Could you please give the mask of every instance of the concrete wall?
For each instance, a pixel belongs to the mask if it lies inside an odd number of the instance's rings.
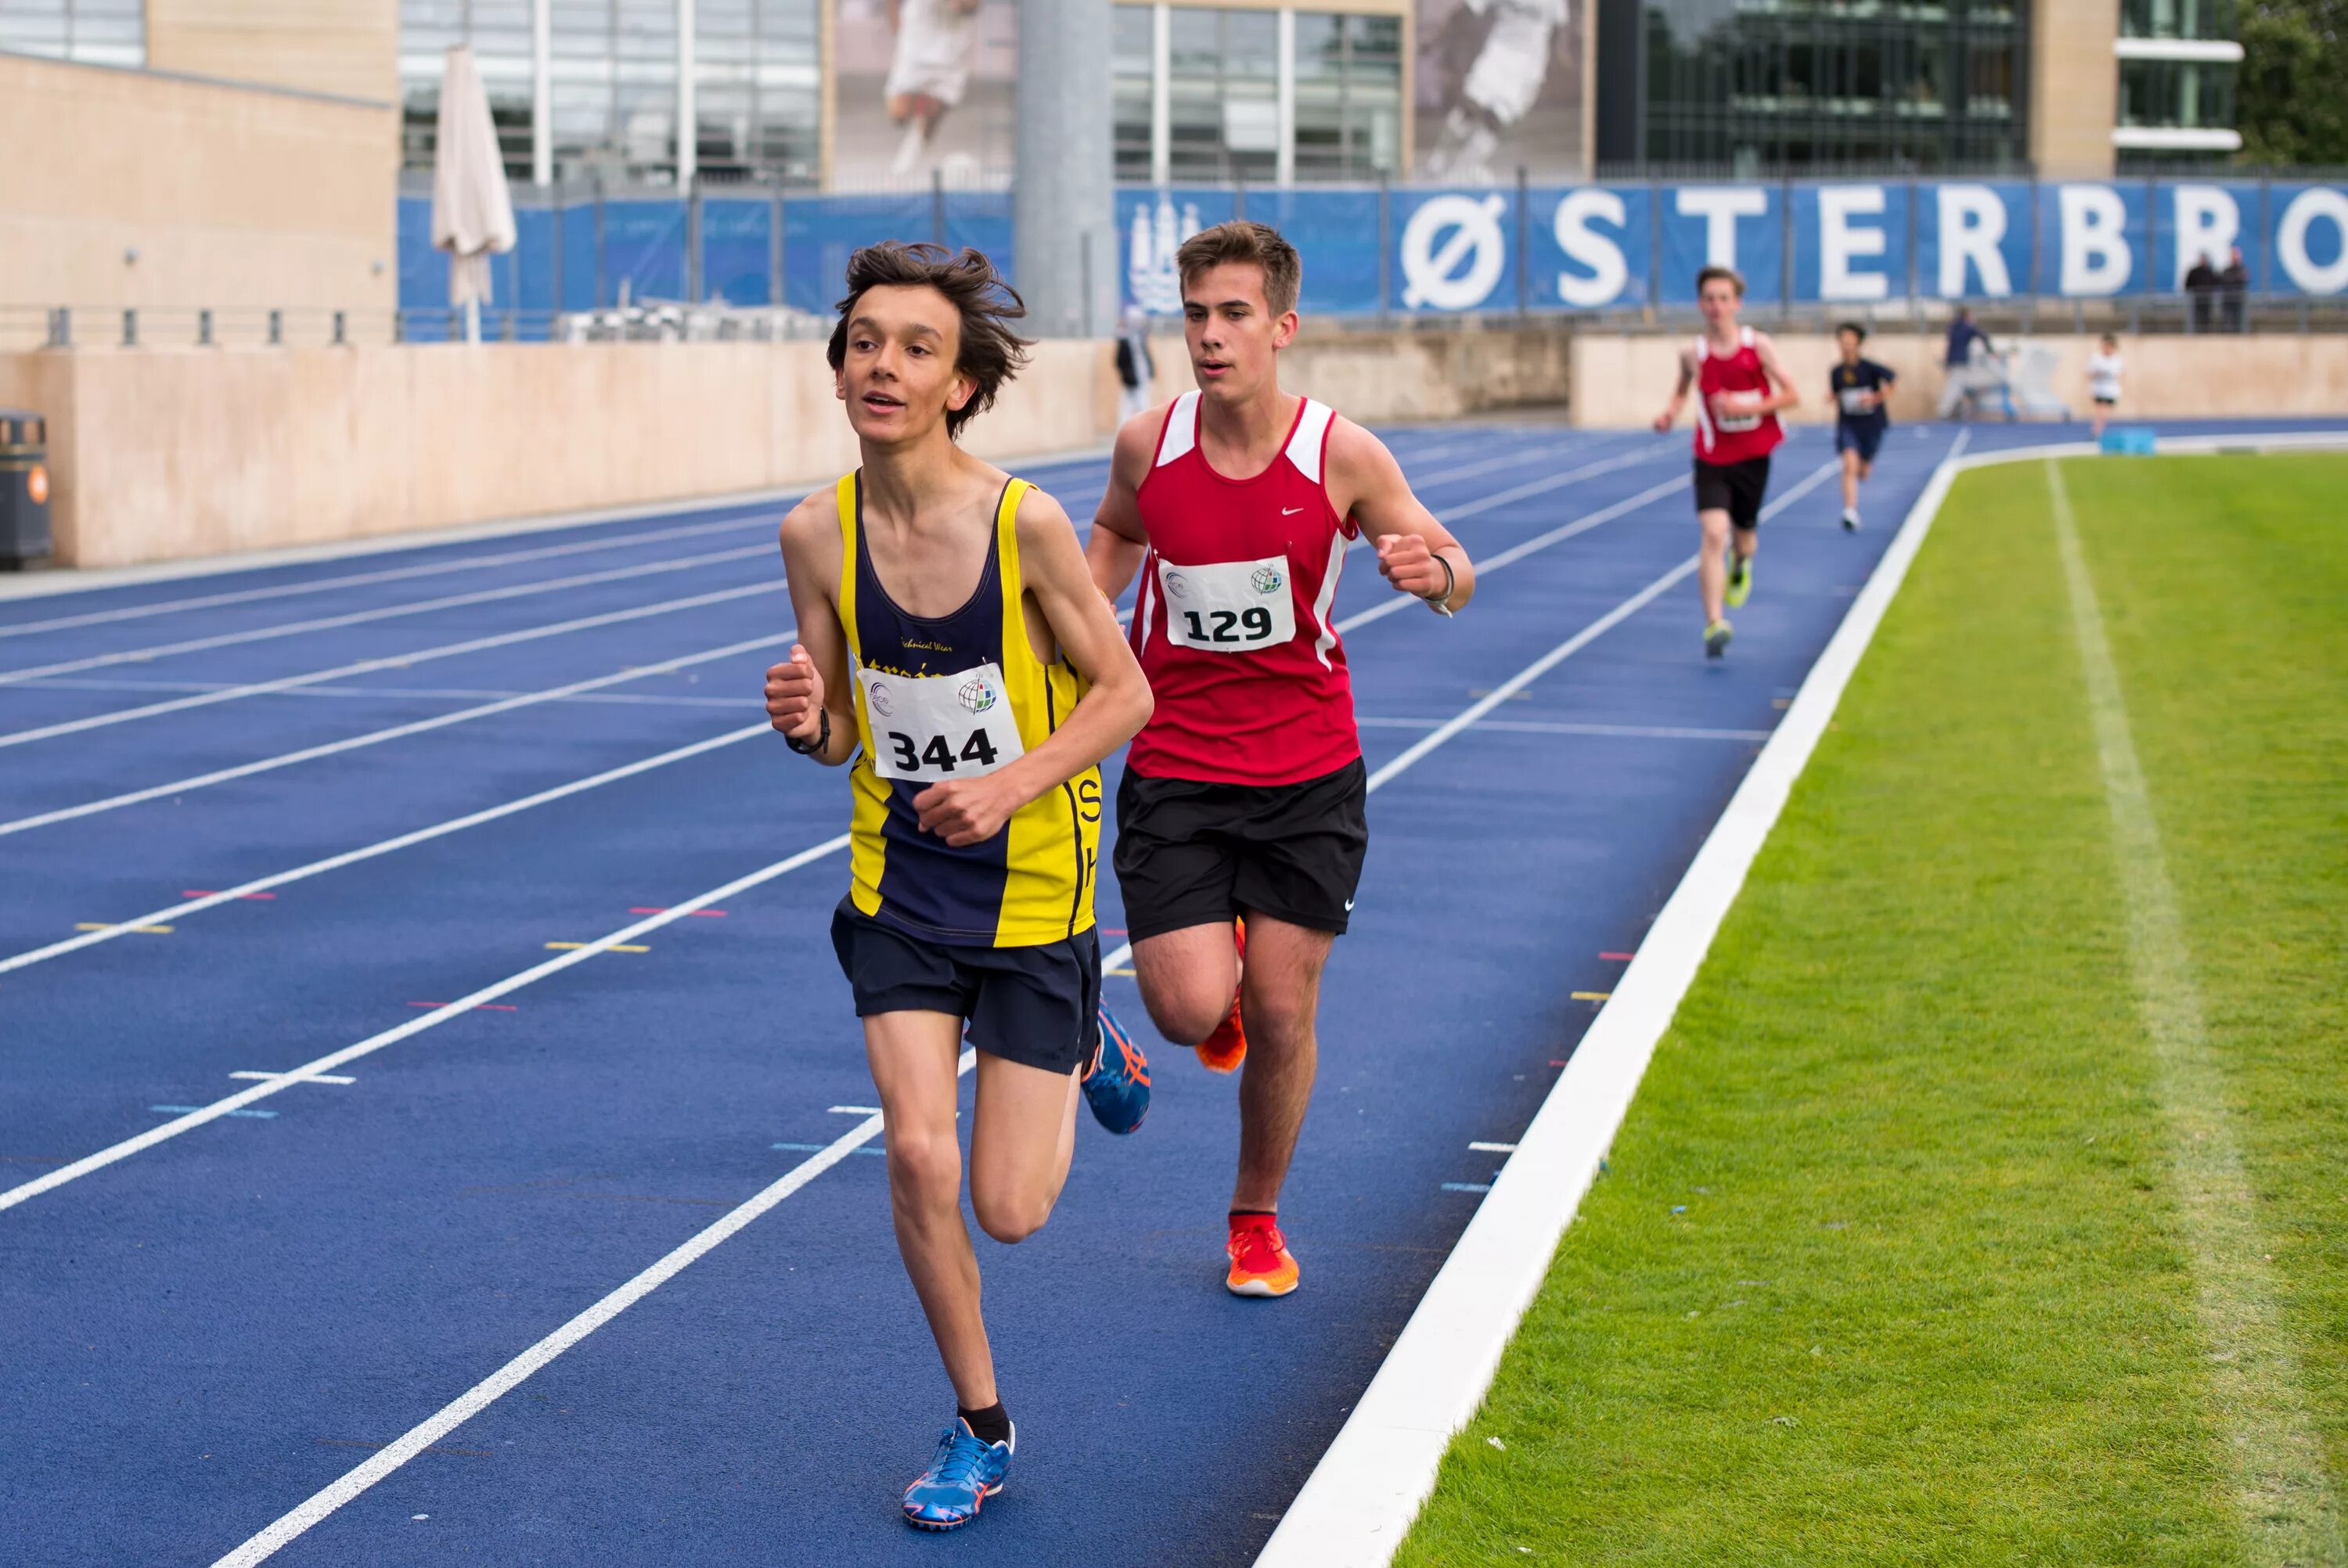
[[[2030,33],[2027,95],[2029,154],[2040,176],[2052,179],[2110,177],[2116,164],[2112,133],[2116,122],[2118,72],[2115,46],[2118,27],[2118,0],[2041,0],[2029,7]]]
[[[385,337],[396,300],[395,239],[397,120],[392,107],[0,54],[0,306],[242,310],[237,324],[259,337],[259,313],[270,307],[377,313]]]
[[[57,556],[61,565],[108,566],[366,537],[557,511],[766,489],[832,477],[858,461],[819,343],[796,344],[370,346],[280,350],[79,350],[0,356],[0,403],[36,407],[51,421]],[[1115,376],[1106,344],[1043,343],[1032,369],[965,432],[972,450],[999,456],[1082,447],[1103,439],[1115,416]]]
[[[2230,417],[2348,414],[2348,336],[2258,334],[2244,337],[2120,336],[2120,350],[2127,366],[2120,417]],[[1674,382],[1676,355],[1689,338],[1587,334],[1576,340],[1572,368],[1572,421],[1579,426],[1625,429],[1644,425],[1662,409]],[[1931,418],[1943,384],[1941,336],[1882,333],[1869,338],[1865,353],[1900,375],[1890,411],[1896,422]],[[1778,336],[1774,342],[1805,404],[1787,417],[1798,423],[1831,420],[1825,379],[1838,354],[1831,336],[1812,333]],[[2054,347],[2060,358],[2053,386],[2082,418],[2088,410],[2085,364],[2098,344],[2095,335],[1998,339],[2001,348],[2025,342]]]
[[[145,0],[148,63],[150,68],[390,103],[397,97],[398,0]]]

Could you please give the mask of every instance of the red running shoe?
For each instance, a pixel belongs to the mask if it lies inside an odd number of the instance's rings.
[[[1231,1073],[1240,1067],[1246,1055],[1247,1042],[1243,1029],[1238,995],[1236,990],[1229,1015],[1208,1038],[1195,1047],[1201,1065],[1217,1073]],[[1243,920],[1235,921],[1234,938],[1243,973],[1246,939]]]
[[[1262,1214],[1231,1214],[1227,1252],[1231,1262],[1225,1284],[1233,1295],[1277,1298],[1292,1292],[1298,1286],[1300,1273],[1295,1258],[1288,1251],[1274,1215]]]

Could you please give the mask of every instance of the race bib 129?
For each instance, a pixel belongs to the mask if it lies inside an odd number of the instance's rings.
[[[881,777],[930,783],[987,774],[1025,754],[1000,667],[991,661],[950,676],[908,677],[861,668],[857,671],[871,736],[873,771]]]
[[[1256,560],[1182,567],[1159,559],[1159,584],[1166,604],[1169,638],[1178,644],[1210,652],[1244,653],[1284,643],[1296,634],[1288,559],[1282,555]]]

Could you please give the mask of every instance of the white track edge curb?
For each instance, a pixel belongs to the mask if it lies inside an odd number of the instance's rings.
[[[1618,1132],[1653,1054],[1900,588],[1958,473],[1984,466],[2097,454],[2093,444],[2068,441],[1964,456],[1962,435],[1941,462],[1666,904],[1350,1416],[1256,1559],[1256,1568],[1381,1568],[1391,1561],[1434,1486],[1448,1442],[1476,1414],[1506,1348],[1546,1276],[1558,1244]],[[2159,443],[2164,455],[2348,446],[2348,432],[2294,432],[2182,437]]]

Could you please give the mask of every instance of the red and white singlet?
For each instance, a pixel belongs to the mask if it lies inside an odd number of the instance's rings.
[[[1361,756],[1345,657],[1331,616],[1344,556],[1358,528],[1334,511],[1325,487],[1325,453],[1334,414],[1326,405],[1303,399],[1285,448],[1260,476],[1237,481],[1212,469],[1199,445],[1200,393],[1178,397],[1165,419],[1153,465],[1136,497],[1150,541],[1129,638],[1156,699],[1153,717],[1131,743],[1128,765],[1144,776],[1252,785],[1289,784],[1335,772]]]
[[[1715,416],[1710,402],[1719,393],[1746,392],[1767,395],[1772,389],[1755,343],[1754,329],[1742,327],[1738,348],[1729,355],[1714,356],[1704,337],[1697,338],[1694,350],[1698,367],[1696,384],[1694,456],[1699,462],[1725,466],[1766,456],[1783,440],[1783,430],[1775,413],[1723,419]]]

